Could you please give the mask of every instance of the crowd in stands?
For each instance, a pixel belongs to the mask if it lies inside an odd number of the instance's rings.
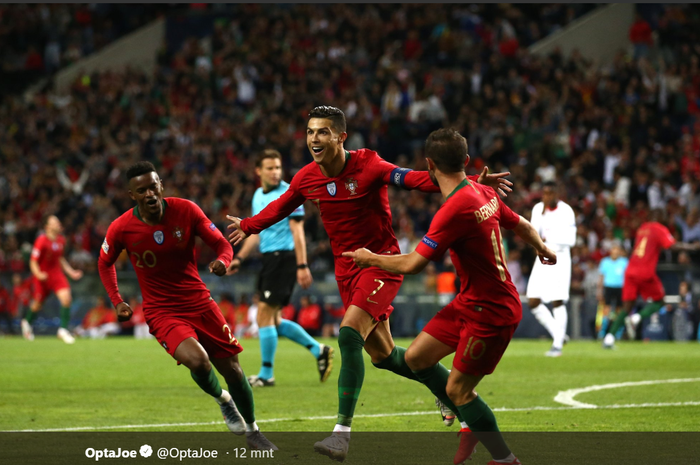
[[[120,4],[116,3],[70,4],[43,4],[21,3],[0,5],[0,95],[5,95],[21,91],[38,78],[50,76],[58,70],[102,49],[106,45],[176,7],[163,4]]]
[[[636,229],[653,208],[666,212],[664,223],[680,241],[700,241],[700,39],[700,8],[696,5],[660,5],[638,17],[630,32],[630,49],[621,51],[611,63],[599,64],[578,54],[533,56],[527,47],[596,5],[527,5],[427,4],[325,5],[268,5],[240,4],[213,23],[213,33],[207,40],[189,39],[177,50],[162,49],[154,76],[131,70],[96,73],[76,80],[67,96],[41,91],[30,102],[7,97],[0,108],[0,222],[1,231],[0,270],[22,272],[42,214],[56,212],[66,227],[68,259],[84,270],[93,270],[100,244],[111,221],[132,206],[124,181],[125,168],[142,158],[156,163],[168,194],[195,200],[222,229],[226,213],[248,216],[255,187],[253,154],[270,146],[282,152],[287,179],[311,160],[304,140],[307,112],[318,104],[332,104],[344,110],[348,119],[347,149],[373,148],[389,161],[415,169],[425,169],[422,145],[429,132],[443,126],[455,127],[469,140],[471,174],[488,165],[493,171],[510,171],[515,188],[505,201],[525,218],[538,198],[542,182],[560,180],[560,197],[575,209],[579,229],[574,258],[573,292],[583,292],[586,271],[607,254],[613,241],[620,241],[628,252]],[[403,252],[414,249],[441,203],[440,197],[389,189],[395,228]],[[315,208],[308,205],[306,224],[312,270],[332,271],[330,248]],[[510,269],[521,288],[534,260],[533,251],[508,235]],[[665,258],[696,263],[700,255],[680,255]],[[205,246],[198,257],[202,265],[212,258]]]

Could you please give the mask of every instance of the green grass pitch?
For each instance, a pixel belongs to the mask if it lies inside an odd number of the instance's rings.
[[[501,430],[522,432],[597,431],[700,431],[700,343],[621,343],[616,351],[604,351],[597,342],[583,341],[568,343],[561,358],[550,359],[543,356],[549,345],[546,341],[514,340],[494,374],[486,377],[477,390],[495,411]],[[39,337],[32,343],[16,337],[0,338],[0,431],[20,430],[99,431],[227,431],[215,402],[197,388],[185,368],[177,364],[155,341],[118,338],[103,340],[79,340],[71,347],[52,337]],[[264,431],[332,431],[337,405],[337,379],[341,358],[335,340],[323,341],[337,348],[333,372],[326,383],[320,384],[313,357],[302,348],[282,338],[277,351],[275,388],[254,388],[257,420]],[[422,385],[373,367],[366,355],[366,374],[352,431],[448,431],[440,419],[429,391]],[[258,340],[243,340],[244,352],[239,356],[246,374],[255,374],[259,366]],[[570,408],[553,400],[560,391],[611,384],[615,386],[576,394],[572,399],[597,408]],[[411,340],[396,340],[397,344],[407,347]],[[682,380],[661,384],[658,380]]]

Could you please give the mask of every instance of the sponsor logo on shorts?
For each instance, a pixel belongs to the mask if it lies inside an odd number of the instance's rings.
[[[438,245],[439,244],[431,239],[430,239],[427,235],[423,237],[422,242],[428,246],[433,249],[437,249]]]
[[[155,232],[154,232],[153,236],[156,243],[159,245],[163,244],[164,240],[164,235],[163,231],[159,230]]]
[[[105,238],[101,247],[105,254],[108,254],[109,252],[110,247],[106,239],[107,238]]]
[[[163,346],[165,350],[169,350],[167,345],[166,342],[162,342],[161,345]]]
[[[213,223],[212,222],[209,226],[210,231],[211,230],[215,230],[216,228],[215,224]]]
[[[337,191],[337,188],[335,182],[331,182],[326,185],[326,187],[328,192],[331,196],[335,196]]]

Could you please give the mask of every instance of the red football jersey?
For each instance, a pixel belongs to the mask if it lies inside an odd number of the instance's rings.
[[[440,260],[448,248],[461,283],[460,290],[454,301],[457,307],[475,321],[498,326],[518,324],[522,317],[522,307],[519,296],[506,266],[506,258],[501,239],[500,227],[513,230],[518,224],[521,218],[501,201],[496,191],[489,187],[466,181],[459,185],[440,208],[433,219],[428,232],[417,246],[416,251],[427,259]]]
[[[400,254],[397,240],[393,232],[391,212],[389,206],[387,185],[392,184],[409,189],[418,189],[425,192],[439,192],[439,188],[433,184],[427,171],[414,171],[399,167],[384,160],[373,150],[361,149],[356,151],[346,152],[346,164],[338,176],[330,178],[325,176],[316,163],[311,163],[302,168],[294,177],[287,191],[258,214],[241,222],[241,228],[247,235],[256,234],[286,217],[307,199],[312,201],[319,209],[322,221],[329,237],[334,257],[336,278],[342,279],[355,274],[359,269],[352,259],[341,256],[342,252],[351,251],[364,247],[375,253]]]
[[[219,258],[227,267],[233,256],[232,248],[222,234],[197,205],[188,200],[177,198],[165,198],[163,216],[159,224],[152,226],[142,221],[137,207],[126,212],[111,224],[101,249],[98,266],[102,281],[114,306],[123,301],[118,291],[114,264],[122,250],[126,249],[137,276],[143,299],[144,312],[166,311],[174,313],[204,311],[209,311],[210,292],[200,278],[195,258],[195,235],[199,236],[216,251]]]
[[[59,260],[63,256],[65,239],[62,235],[58,235],[54,241],[51,241],[45,234],[41,234],[35,241],[31,254],[31,258],[37,261],[41,271],[51,274],[54,273],[61,273],[62,269]]]
[[[666,227],[657,222],[644,222],[638,229],[636,233],[635,247],[630,257],[628,266],[624,275],[642,279],[648,279],[653,277],[656,273],[656,268],[661,250],[667,249],[672,246],[675,242],[674,238]]]

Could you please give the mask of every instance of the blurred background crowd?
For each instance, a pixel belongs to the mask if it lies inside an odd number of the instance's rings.
[[[611,63],[600,64],[575,52],[566,57],[558,50],[543,56],[529,53],[528,47],[597,7],[593,4],[482,5],[472,4],[281,5],[139,5],[92,5],[6,5],[0,8],[2,81],[14,83],[3,90],[0,118],[0,271],[26,273],[28,256],[44,213],[56,213],[65,225],[67,259],[80,270],[94,271],[99,247],[110,222],[132,206],[123,175],[129,165],[143,158],[156,164],[167,194],[193,200],[223,229],[227,212],[246,217],[257,185],[252,160],[260,149],[275,148],[282,153],[286,179],[311,160],[304,137],[308,111],[318,104],[331,104],[344,110],[348,120],[347,149],[370,148],[400,166],[424,170],[423,143],[430,131],[445,126],[455,127],[468,139],[472,174],[486,165],[493,171],[510,171],[515,186],[505,203],[528,219],[544,181],[558,181],[560,199],[571,205],[577,215],[578,239],[573,251],[572,294],[595,294],[597,264],[617,241],[630,252],[635,230],[655,208],[664,212],[663,222],[680,242],[700,242],[700,6],[637,4],[637,17],[629,31],[630,47],[620,51]],[[27,98],[20,92],[36,77],[51,77],[56,71],[159,16],[168,15],[176,21],[194,14],[213,19],[210,33],[203,38],[170,31],[158,54],[158,66],[152,75],[133,68],[80,75],[67,94],[56,94],[49,83]],[[413,250],[441,203],[440,197],[389,189],[395,230],[403,251]],[[313,272],[333,272],[329,245],[316,209],[308,205],[305,224]],[[512,236],[506,236],[510,271],[519,290],[523,293],[535,253]],[[436,264],[426,278],[426,292],[438,293],[438,274],[451,271],[449,262]],[[698,263],[698,252],[662,255],[661,263]],[[197,257],[201,266],[210,261],[212,252],[204,246]],[[124,270],[131,266],[123,259],[117,267]]]

